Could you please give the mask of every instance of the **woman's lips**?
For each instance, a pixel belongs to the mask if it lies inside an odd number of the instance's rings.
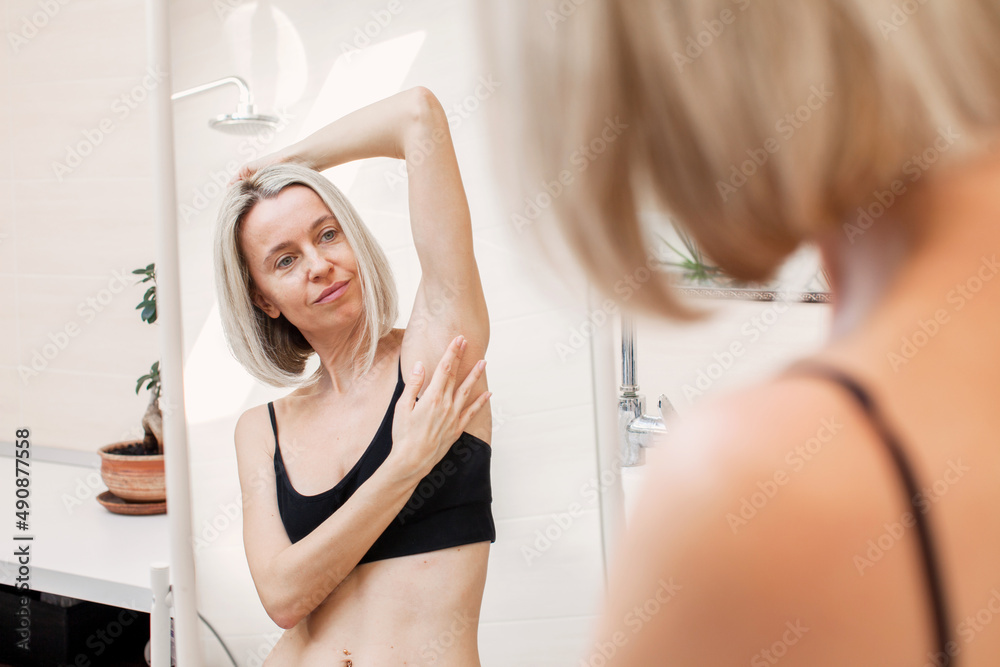
[[[344,293],[349,285],[349,281],[345,281],[332,292],[326,296],[316,301],[316,304],[321,304],[328,303],[337,299]]]

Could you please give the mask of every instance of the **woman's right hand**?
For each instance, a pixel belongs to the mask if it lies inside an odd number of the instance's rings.
[[[485,371],[485,360],[479,360],[460,387],[455,387],[457,369],[466,344],[463,336],[458,336],[449,344],[424,393],[417,402],[417,395],[424,383],[426,372],[418,361],[405,384],[405,388],[395,408],[392,434],[393,444],[390,455],[408,475],[416,475],[416,480],[425,477],[443,457],[465,429],[471,419],[486,403],[493,392],[485,391],[469,404],[470,391]]]
[[[272,164],[283,163],[289,163],[300,164],[312,168],[311,164],[297,153],[296,154],[294,145],[266,155],[260,158],[246,162],[239,167],[236,173],[231,179],[227,185],[227,187],[232,185],[238,181],[250,177],[257,171]]]

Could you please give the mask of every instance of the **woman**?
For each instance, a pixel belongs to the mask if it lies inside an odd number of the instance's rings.
[[[625,539],[615,552],[606,604],[582,665],[959,665],[981,667],[1000,664],[1000,447],[1000,353],[1000,151],[1000,5],[994,0],[927,2],[888,0],[611,0],[604,2],[490,3],[484,23],[493,39],[490,68],[503,81],[526,80],[526,97],[508,161],[520,179],[520,202],[558,177],[564,191],[548,207],[592,278],[605,292],[644,263],[647,214],[667,211],[727,273],[747,281],[771,278],[783,259],[804,243],[818,244],[834,285],[832,333],[821,352],[752,387],[713,397],[682,417],[658,449]],[[630,294],[630,305],[669,315],[690,316],[664,280],[648,282]],[[522,58],[520,72],[509,71],[497,54]],[[552,225],[535,219],[528,228],[541,231]]]
[[[443,107],[426,88],[413,88],[349,114],[285,150],[242,167],[220,210],[216,244],[217,281],[223,325],[232,351],[249,372],[267,384],[298,387],[280,400],[245,411],[236,424],[235,441],[244,505],[244,541],[251,574],[266,612],[285,631],[266,661],[267,667],[395,664],[478,665],[477,629],[490,543],[495,540],[489,474],[491,424],[483,356],[489,340],[488,316],[473,250],[470,215]],[[396,293],[387,259],[346,198],[318,172],[347,161],[380,156],[406,160],[412,230],[422,274],[407,329],[396,329]],[[315,353],[320,363],[310,378],[302,377],[306,362]],[[423,367],[436,369],[428,383]]]

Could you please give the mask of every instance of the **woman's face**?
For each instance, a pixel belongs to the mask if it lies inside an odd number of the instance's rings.
[[[284,189],[275,197],[259,201],[244,218],[239,241],[255,287],[251,296],[256,304],[270,317],[275,318],[282,314],[310,340],[339,327],[348,330],[356,323],[363,310],[355,256],[337,220],[322,200],[310,187],[293,185]],[[337,290],[321,298],[334,285]]]

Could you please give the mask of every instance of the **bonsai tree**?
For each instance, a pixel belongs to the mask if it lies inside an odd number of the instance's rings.
[[[152,364],[149,372],[138,379],[136,387],[137,395],[145,382],[145,388],[150,391],[150,400],[143,418],[142,424],[145,434],[141,448],[137,447],[138,453],[151,454],[163,454],[163,437],[162,414],[159,403],[161,387],[159,369],[159,360]],[[153,282],[136,308],[141,310],[141,319],[151,324],[155,323],[157,317],[155,271],[155,264],[151,263],[144,268],[136,269],[132,273],[145,276],[139,283]]]

